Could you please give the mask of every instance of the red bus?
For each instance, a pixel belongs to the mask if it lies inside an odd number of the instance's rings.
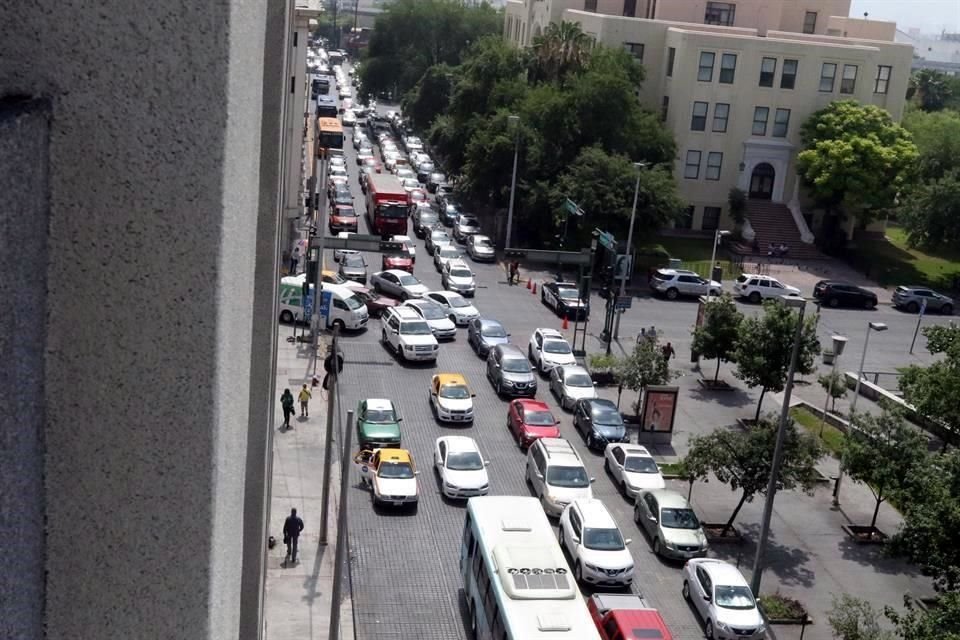
[[[407,235],[408,207],[407,194],[398,178],[391,174],[371,173],[367,181],[366,206],[366,212],[368,224],[371,233],[384,236],[391,235]]]

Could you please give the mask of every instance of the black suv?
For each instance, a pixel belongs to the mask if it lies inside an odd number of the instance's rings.
[[[833,308],[842,307],[850,307],[872,309],[878,305],[878,298],[873,292],[850,283],[839,281],[821,280],[814,286],[813,297],[826,305]]]

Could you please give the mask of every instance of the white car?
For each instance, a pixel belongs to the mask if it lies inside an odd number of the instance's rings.
[[[474,439],[463,436],[443,436],[436,439],[434,458],[435,467],[442,483],[442,493],[448,498],[469,498],[475,496],[487,495],[489,491],[489,480],[486,467],[490,464],[488,460],[484,460]]]
[[[435,246],[433,254],[433,259],[436,270],[442,274],[446,264],[450,261],[455,260],[460,260],[462,255],[459,249],[452,244],[440,245]]]
[[[562,438],[552,438],[542,437],[534,440],[527,450],[526,475],[527,482],[532,488],[535,496],[539,498],[546,514],[553,517],[559,517],[568,504],[577,499],[593,497],[591,486],[595,479],[589,476],[578,453],[568,441]]]
[[[364,130],[359,128],[354,130],[353,135],[353,145],[355,150],[359,150],[363,146],[369,145],[369,140],[367,134],[362,131]]]
[[[393,269],[377,272],[372,275],[370,279],[371,285],[377,293],[386,293],[404,300],[422,297],[430,290],[414,276],[406,271]]]
[[[352,109],[348,109],[343,112],[341,117],[342,125],[346,127],[351,127],[356,125],[357,117],[356,113]]]
[[[439,345],[429,326],[414,309],[401,306],[387,309],[382,316],[381,342],[402,360],[423,361],[435,361],[438,355]]]
[[[420,183],[414,178],[404,178],[400,180],[405,191],[409,193],[415,189],[420,189]]]
[[[453,259],[447,261],[443,267],[441,278],[441,283],[446,289],[460,293],[465,296],[471,297],[475,295],[476,287],[476,283],[474,275],[467,264],[461,259]],[[441,252],[446,248],[441,248]]]
[[[432,376],[429,398],[431,408],[438,421],[442,423],[451,423],[468,424],[473,422],[474,414],[473,399],[475,395],[470,389],[464,377],[460,374],[445,373]]]
[[[357,251],[348,249],[335,249],[334,251],[333,258],[335,262],[339,262],[343,257],[345,255],[351,253],[358,253]],[[352,235],[356,235],[352,232],[339,232],[336,237],[345,239]]]
[[[415,241],[407,235],[395,235],[391,237],[391,241],[404,243],[405,247],[411,258],[415,261],[417,251]]]
[[[480,235],[472,235],[467,238],[465,244],[467,253],[474,261],[495,261],[496,258],[495,251],[492,241],[488,236]]]
[[[420,315],[428,324],[437,340],[446,339],[454,339],[457,331],[456,326],[450,318],[444,308],[432,300],[418,299],[405,301],[401,306],[408,306],[417,311]]]
[[[473,319],[479,317],[479,312],[474,306],[458,293],[447,291],[433,291],[426,293],[423,297],[433,300],[443,307],[449,318],[458,326],[465,326]]]
[[[554,367],[551,372],[549,386],[550,390],[558,400],[563,409],[572,410],[577,400],[584,399],[593,399],[597,397],[595,384],[586,369],[578,365],[564,365]]]
[[[604,457],[605,470],[610,474],[625,496],[635,501],[641,491],[649,489],[665,489],[665,482],[659,468],[651,454],[644,446],[625,443],[610,443],[605,446]]]
[[[599,586],[628,587],[632,584],[634,572],[634,560],[626,547],[632,539],[624,539],[613,518],[600,499],[576,499],[565,507],[559,519],[558,541],[561,547],[566,550],[572,560],[574,575],[578,582]]]
[[[361,474],[363,481],[371,487],[374,505],[411,506],[415,509],[418,503],[419,491],[417,476],[419,472],[415,470],[413,460],[408,451],[401,449],[376,449],[370,459],[362,463]]]
[[[784,295],[793,296],[801,296],[799,288],[784,284],[775,278],[768,276],[743,273],[739,276],[733,286],[733,293],[735,297],[747,298],[751,303],[759,303],[762,299],[777,298]]]
[[[735,566],[717,559],[704,558],[688,560],[684,566],[682,596],[692,604],[705,623],[705,637],[717,640],[729,640],[758,639],[765,636],[765,625],[747,581]]]
[[[537,328],[531,336],[528,346],[528,357],[541,373],[549,374],[554,367],[577,364],[571,346],[558,330],[547,328]]]

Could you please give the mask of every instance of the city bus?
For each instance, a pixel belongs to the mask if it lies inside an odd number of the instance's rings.
[[[332,118],[320,117],[317,126],[319,131],[318,144],[318,148],[335,149],[343,149],[344,142],[342,124],[337,118]]]
[[[598,632],[546,516],[537,499],[530,497],[486,496],[469,498],[463,533],[459,566],[469,613],[471,637],[480,640],[601,640]]]

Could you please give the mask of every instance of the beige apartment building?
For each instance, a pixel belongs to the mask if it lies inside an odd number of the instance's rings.
[[[574,21],[599,44],[624,48],[646,67],[646,78],[637,95],[648,108],[659,110],[674,134],[678,150],[675,174],[682,194],[690,204],[687,217],[676,226],[695,230],[732,229],[727,202],[729,189],[737,185],[751,196],[744,236],[762,243],[785,238],[784,231],[798,243],[812,243],[819,220],[806,210],[796,170],[796,155],[800,148],[800,126],[810,114],[835,100],[850,98],[887,109],[897,121],[902,115],[912,58],[911,46],[894,42],[895,23],[849,18],[850,0],[739,0],[733,3],[698,0],[509,0],[506,7],[505,38],[525,47],[552,22]]]

